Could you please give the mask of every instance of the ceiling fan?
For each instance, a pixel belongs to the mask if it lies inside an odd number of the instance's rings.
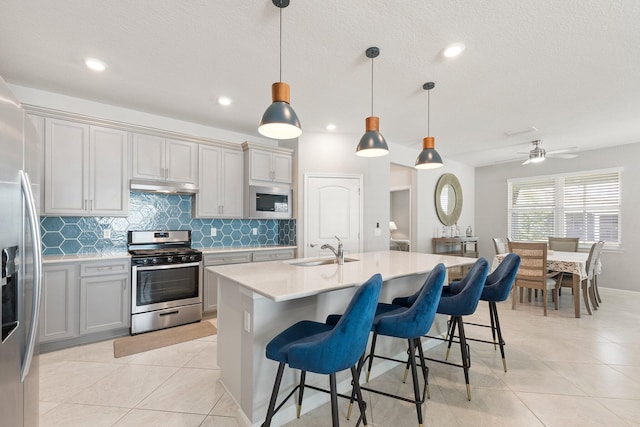
[[[544,161],[547,156],[557,158],[569,159],[577,157],[577,154],[568,153],[578,147],[573,147],[565,149],[556,150],[548,151],[541,147],[542,140],[535,140],[530,142],[535,146],[532,150],[527,153],[520,153],[523,154],[528,154],[529,158],[521,164],[525,165],[531,163],[538,163]]]

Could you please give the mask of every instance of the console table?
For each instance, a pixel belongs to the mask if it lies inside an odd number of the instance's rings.
[[[432,238],[432,248],[434,254],[442,254],[478,258],[478,237],[441,237],[441,238]]]

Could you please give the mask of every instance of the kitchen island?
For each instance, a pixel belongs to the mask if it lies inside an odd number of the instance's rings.
[[[241,409],[249,425],[260,426],[265,416],[278,364],[265,358],[265,347],[272,338],[287,327],[300,320],[324,321],[327,315],[344,311],[357,287],[376,273],[381,273],[384,282],[379,301],[390,302],[395,296],[408,295],[420,288],[429,272],[440,262],[449,268],[472,264],[476,259],[441,255],[392,251],[347,254],[347,259],[356,259],[343,265],[331,264],[302,266],[310,260],[305,259],[207,267],[207,271],[213,273],[218,283],[218,364],[221,370],[221,381]],[[400,340],[379,338],[377,349],[391,357],[403,357],[407,346]],[[306,412],[328,401],[328,395],[306,388],[302,410]],[[291,399],[274,418],[273,425],[278,425],[295,418],[295,399]],[[286,369],[279,395],[284,397],[298,382],[298,371]],[[373,365],[372,378],[395,366],[392,362],[382,361]],[[350,374],[346,371],[338,376],[338,389],[344,392],[350,389]],[[306,382],[324,388],[328,386],[327,377],[309,374]],[[443,334],[446,326],[446,318],[437,316],[431,334]]]

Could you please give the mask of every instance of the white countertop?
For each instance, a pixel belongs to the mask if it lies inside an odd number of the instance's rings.
[[[126,251],[108,251],[104,252],[87,253],[68,255],[43,255],[42,260],[43,264],[58,263],[75,262],[98,261],[103,261],[117,259],[129,259],[131,255]]]
[[[235,282],[274,301],[286,301],[361,284],[375,274],[380,273],[385,281],[390,279],[429,272],[439,263],[444,263],[446,267],[451,267],[472,264],[477,258],[462,257],[399,251],[381,251],[379,252],[353,253],[346,254],[344,258],[354,258],[360,260],[342,265],[333,264],[314,266],[299,266],[293,265],[311,258],[280,261],[274,261],[246,264],[239,264],[205,267],[209,271]]]
[[[66,255],[43,255],[43,264],[63,263],[74,262],[101,261],[115,259],[127,259],[131,257],[126,250],[118,250],[114,251],[107,251],[91,253],[86,253]],[[202,248],[196,248],[204,254],[213,253],[227,253],[251,251],[256,251],[282,249],[294,249],[298,246],[280,245],[262,245],[260,246],[224,247]]]
[[[235,252],[258,251],[266,250],[289,249],[295,249],[298,247],[294,245],[258,245],[254,246],[218,247],[196,248],[204,253],[202,254],[217,253],[231,253]]]

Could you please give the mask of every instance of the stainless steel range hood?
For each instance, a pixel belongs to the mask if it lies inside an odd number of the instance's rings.
[[[176,182],[133,179],[132,179],[130,181],[130,189],[134,191],[152,192],[159,193],[191,194],[198,194],[198,189],[196,184]]]

